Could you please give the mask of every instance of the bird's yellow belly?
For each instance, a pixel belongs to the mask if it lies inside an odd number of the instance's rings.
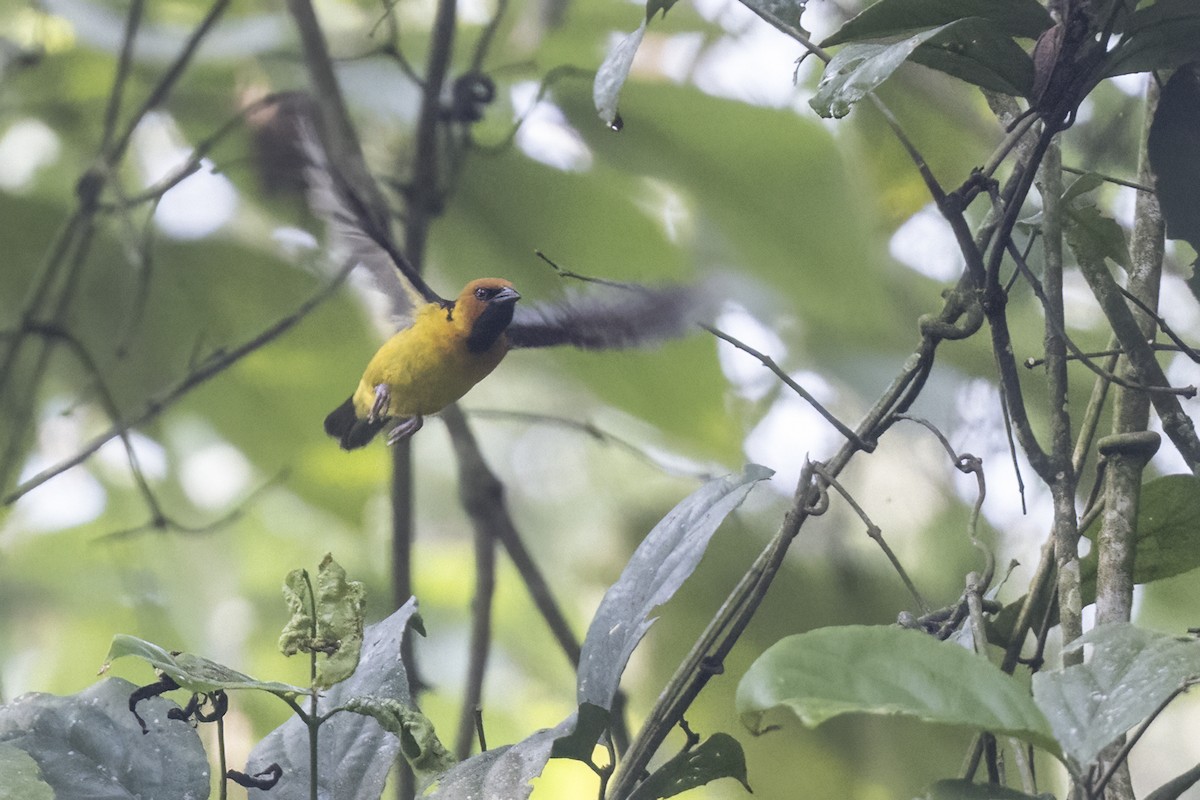
[[[394,417],[409,417],[436,413],[459,399],[477,383],[495,369],[507,351],[507,344],[503,339],[483,353],[473,354],[452,336],[434,337],[433,341],[425,337],[413,336],[414,330],[410,329],[398,333],[382,347],[369,364],[354,396],[355,412],[361,417],[367,417],[375,401],[375,385],[386,384],[390,392],[390,402],[386,415]]]

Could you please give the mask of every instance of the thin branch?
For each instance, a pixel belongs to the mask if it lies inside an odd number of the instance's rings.
[[[981,459],[969,453],[960,454],[956,452],[945,435],[935,425],[923,418],[903,414],[896,417],[919,424],[932,433],[939,441],[949,456],[955,467],[961,473],[975,475],[977,487],[976,497],[967,525],[967,535],[973,546],[981,553],[985,561],[985,570],[982,576],[977,576],[977,584],[982,587],[981,592],[986,592],[994,577],[995,561],[993,553],[978,537],[978,527],[983,504],[986,498],[986,483]]]
[[[869,453],[873,451],[876,445],[864,440],[829,411],[812,395],[786,373],[773,359],[730,335],[712,326],[702,323],[700,326],[717,337],[754,357],[775,374],[778,378],[807,402],[844,437],[859,449]]]
[[[881,528],[875,524],[854,498],[833,476],[829,475],[819,463],[813,463],[812,469],[826,484],[834,489],[846,501],[867,527],[867,534],[881,549],[912,596],[922,614],[928,614],[931,608],[920,593],[895,554],[883,537]]]
[[[1143,337],[1143,333],[1122,295],[1116,282],[1105,265],[1086,259],[1079,259],[1081,270],[1127,355],[1141,382],[1154,386],[1166,386],[1170,385],[1150,346]],[[1157,392],[1149,395],[1163,425],[1163,429],[1182,456],[1192,472],[1200,475],[1200,440],[1197,436],[1194,424],[1184,411],[1175,395]]]
[[[1117,346],[1114,339],[1111,346],[1101,350],[1083,352],[1080,357],[1088,359],[1109,358],[1113,359],[1113,363],[1108,366],[1102,366],[1098,371],[1093,370],[1099,376],[1111,383],[1110,376],[1115,374],[1115,358],[1124,354],[1124,350]],[[1192,348],[1186,345],[1182,346],[1159,342],[1149,342],[1149,348],[1155,352],[1183,352],[1191,358]],[[1025,360],[1022,365],[1029,369],[1035,368],[1045,363],[1045,358],[1031,357]],[[1141,387],[1135,384],[1132,388],[1137,388],[1141,390],[1162,390],[1162,387]],[[1071,353],[1066,359],[1074,361],[1078,357]],[[1172,388],[1173,393],[1184,394],[1181,390]]]
[[[253,489],[229,511],[221,516],[201,525],[191,525],[180,522],[171,517],[159,512],[147,522],[141,525],[104,534],[97,538],[97,542],[106,542],[127,539],[143,533],[152,531],[161,532],[172,531],[189,535],[200,535],[207,534],[228,526],[242,517],[253,503],[270,488],[280,483],[286,476],[286,472],[280,472]]]
[[[96,388],[96,392],[105,411],[112,423],[117,423],[121,417],[121,412],[99,366],[85,345],[76,337],[67,330],[56,325],[33,325],[26,328],[29,332],[54,341],[65,343],[88,373]],[[164,515],[158,502],[150,487],[138,460],[135,448],[127,430],[123,430],[119,434],[134,481],[150,509],[154,520],[162,519]]]
[[[466,412],[471,417],[491,419],[517,421],[529,424],[552,425],[581,433],[601,444],[614,446],[626,452],[667,475],[703,481],[711,480],[719,473],[713,469],[685,469],[674,465],[666,459],[658,457],[651,452],[613,434],[594,423],[550,414],[496,409],[472,409]]]
[[[496,0],[495,10],[480,35],[473,52],[471,61],[470,72],[481,72],[485,60],[504,17],[509,7],[509,0]]]
[[[506,524],[508,516],[503,497],[503,487],[486,464],[465,418],[456,406],[442,416],[449,431],[458,463],[460,496],[463,506],[472,522],[475,547],[475,591],[471,604],[471,626],[465,685],[461,705],[454,755],[460,762],[470,755],[475,736],[475,720],[482,701],[482,691],[491,639],[492,606],[495,589],[495,544],[501,535],[498,528]]]
[[[1141,384],[1123,377],[1110,369],[1106,370],[1091,359],[1067,334],[1064,325],[1064,321],[1053,315],[1047,313],[1046,321],[1052,328],[1056,336],[1060,338],[1070,354],[1063,353],[1060,357],[1069,360],[1077,360],[1091,371],[1109,382],[1126,389],[1141,392],[1164,392],[1189,397],[1195,396],[1197,390],[1193,387],[1152,386]],[[1023,256],[1010,241],[1009,246],[1011,255],[1018,268],[1017,272],[1024,277],[1045,309],[1049,302],[1045,289],[1029,267]],[[1048,363],[1048,358],[1035,359],[1031,358],[1024,362],[1025,366]],[[1122,293],[1128,294],[1125,290],[1121,289]]]
[[[99,202],[98,209],[105,211],[123,211],[150,202],[156,201],[169,191],[200,170],[209,154],[222,140],[245,123],[249,116],[269,106],[278,104],[288,97],[288,93],[272,93],[263,96],[241,108],[224,122],[211,134],[197,143],[193,148],[187,160],[170,174],[136,194],[121,198],[116,202]]]
[[[511,125],[504,136],[495,142],[483,144],[473,140],[472,145],[472,152],[488,155],[498,155],[508,151],[521,128],[538,105],[559,81],[566,78],[593,79],[596,71],[570,65],[560,65],[549,70],[542,77],[538,89],[528,107]]]
[[[0,504],[8,505],[51,479],[86,460],[110,440],[156,417],[193,390],[288,331],[334,294],[357,263],[349,260],[335,277],[291,313],[250,339],[231,349],[217,351],[200,366],[171,388],[148,401],[144,409],[130,418],[116,422],[109,429],[86,444],[73,456],[39,473],[21,484],[4,498]]]
[[[1157,351],[1175,351],[1184,353],[1193,362],[1200,363],[1200,352],[1189,346],[1169,325],[1164,318],[1160,315],[1144,301],[1127,289],[1118,284],[1118,288],[1124,297],[1138,307],[1175,345],[1168,345],[1149,342],[1151,348]]]
[[[1153,193],[1154,189],[1150,185],[1143,183],[1094,172],[1095,171],[1063,165],[1062,171],[1081,176],[1086,175],[1096,175],[1105,182],[1124,187],[1134,189],[1140,192],[1149,193]]]
[[[580,645],[541,571],[525,546],[506,507],[503,484],[487,466],[460,408],[452,404],[440,414],[451,433],[453,446],[460,461],[460,491],[464,505],[474,524],[486,527],[490,535],[503,545],[526,586],[535,605],[555,640],[573,667],[579,667]],[[623,742],[627,736],[623,716],[614,713],[614,736]],[[461,465],[463,461],[469,462],[470,470]]]
[[[216,0],[189,37],[180,52],[127,123],[125,130],[108,151],[107,161],[111,166],[123,157],[134,131],[144,116],[151,111],[162,106],[167,96],[184,73],[199,46],[229,5],[230,0]]]
[[[145,0],[132,0],[126,17],[121,48],[113,84],[106,107],[101,144],[101,151],[108,150],[115,135],[117,122],[123,98],[125,85],[131,69],[135,41],[140,27],[145,4]]]

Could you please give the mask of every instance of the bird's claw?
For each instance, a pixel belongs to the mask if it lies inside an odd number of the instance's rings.
[[[374,387],[375,399],[368,415],[368,423],[375,423],[387,417],[387,412],[390,405],[390,390],[386,384],[382,383]]]
[[[398,442],[410,437],[418,431],[423,425],[423,417],[419,415],[402,420],[389,432],[386,443],[390,446],[394,445]]]

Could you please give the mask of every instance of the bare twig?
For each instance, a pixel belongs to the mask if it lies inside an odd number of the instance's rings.
[[[289,330],[335,293],[354,266],[355,262],[347,262],[335,277],[291,313],[250,339],[230,349],[218,351],[174,386],[148,402],[142,411],[124,420],[115,422],[112,427],[87,443],[75,455],[39,473],[21,484],[4,498],[2,504],[8,505],[51,479],[86,460],[107,442],[156,417],[191,391],[224,371],[245,357],[273,341]]]
[[[646,449],[625,440],[589,421],[578,420],[550,414],[494,409],[472,409],[467,412],[469,416],[481,418],[518,421],[530,424],[552,425],[581,433],[602,444],[615,446],[667,475],[705,481],[710,480],[718,474],[716,470],[708,469],[688,469],[678,466]]]
[[[506,524],[508,516],[504,507],[503,488],[483,460],[473,435],[458,407],[454,407],[442,417],[452,434],[451,439],[459,465],[459,486],[462,503],[472,522],[475,546],[475,592],[471,605],[471,628],[465,685],[461,705],[455,749],[455,757],[461,761],[469,755],[474,741],[476,715],[482,701],[482,690],[491,636],[492,603],[495,587],[495,543],[500,537],[498,527]]]
[[[782,382],[799,395],[807,402],[844,437],[862,451],[871,452],[875,449],[875,445],[862,439],[858,434],[843,423],[829,411],[812,395],[787,374],[773,359],[730,335],[710,325],[701,323],[701,327],[723,340],[756,358],[776,375]]]
[[[1112,358],[1115,364],[1115,357],[1125,354],[1123,350],[1117,346],[1115,340],[1104,350],[1086,351],[1082,353],[1082,358],[1092,359],[1105,358]],[[1150,342],[1149,346],[1153,352],[1183,352],[1191,357],[1189,351],[1194,352],[1189,346],[1156,342]],[[1022,363],[1029,370],[1045,364],[1045,358],[1029,357]],[[1102,366],[1096,374],[1102,377],[1114,375],[1114,364]],[[1162,390],[1162,387],[1141,387],[1137,385],[1138,390]],[[1180,389],[1172,389],[1175,394],[1185,394]],[[1076,356],[1072,354],[1067,356],[1068,360],[1076,360]]]
[[[867,527],[867,534],[881,549],[912,596],[922,614],[928,614],[930,610],[928,604],[920,593],[895,554],[882,535],[882,529],[876,525],[848,491],[832,476],[827,473],[822,465],[814,462],[812,466],[813,471],[829,486],[842,496],[864,523]]]

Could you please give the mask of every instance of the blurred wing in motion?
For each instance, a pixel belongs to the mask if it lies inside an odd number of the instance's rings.
[[[427,303],[447,303],[429,287],[394,243],[385,221],[379,220],[365,205],[361,197],[330,164],[312,121],[305,118],[299,126],[301,143],[308,162],[305,172],[308,202],[313,213],[325,221],[333,249],[342,251],[342,258],[353,258],[370,273],[378,289],[386,295],[400,328],[410,324],[416,309]]]
[[[577,292],[558,302],[516,308],[512,322],[506,330],[511,347],[525,348],[567,345],[585,349],[614,349],[650,345],[688,334],[693,326],[713,320],[723,295],[710,281],[696,285],[670,285],[651,287],[634,284],[594,284],[587,290]]]

